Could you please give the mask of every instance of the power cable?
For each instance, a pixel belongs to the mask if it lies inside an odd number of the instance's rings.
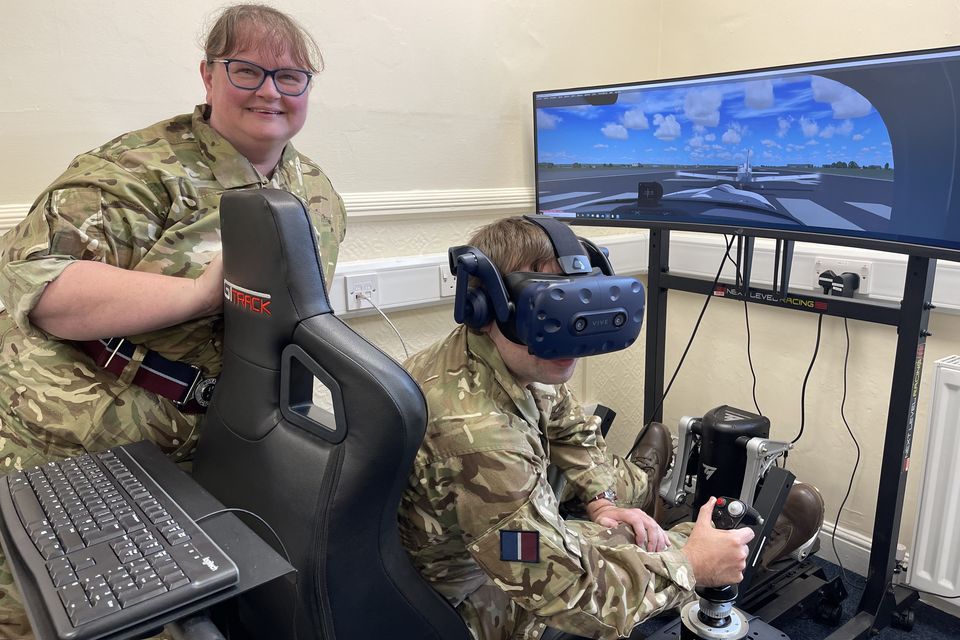
[[[405,359],[409,359],[409,353],[406,345],[399,331],[392,321],[388,317],[372,299],[369,295],[362,291],[357,293],[358,297],[362,298],[369,302],[384,319],[394,331],[399,339],[405,354]]]
[[[757,396],[757,389],[758,381],[752,359],[751,341],[752,343],[751,331],[748,310],[749,306],[748,297],[748,289],[745,285],[745,280],[742,273],[739,260],[735,260],[730,256],[729,251],[730,245],[728,245],[727,254],[727,258],[735,265],[738,282],[744,283],[742,293],[745,322],[746,340],[747,340],[746,351],[749,366],[752,378],[752,398],[758,415],[763,415],[758,403]]]
[[[848,388],[848,367],[850,347],[850,341],[848,319],[844,318],[844,326],[846,342],[843,369],[843,382],[840,412],[842,420],[856,448],[856,458],[845,495],[838,509],[837,515],[831,537],[831,544],[840,569],[840,578],[842,583],[846,584],[844,567],[836,547],[836,535],[843,509],[852,491],[852,487],[861,457],[861,449],[858,441],[845,415],[845,406]]]
[[[231,512],[248,515],[254,517],[268,529],[279,545],[284,557],[288,564],[293,565],[291,558],[281,538],[265,519],[256,513],[242,508],[224,508],[206,514],[194,519],[194,522],[198,524],[204,520],[220,514]],[[298,572],[294,571],[292,578],[292,583],[294,590],[294,595],[291,619],[292,628],[294,640],[298,638],[298,633],[296,625],[296,618],[300,598],[299,587]],[[228,638],[230,636],[228,627]]]
[[[818,316],[817,332],[814,351],[803,382],[801,393],[801,416],[799,434],[792,440],[790,444],[795,444],[803,436],[805,421],[805,410],[806,390],[810,375],[816,361],[819,350],[822,332],[823,315],[821,312]]]
[[[679,372],[693,342],[710,301],[713,297],[713,293],[720,278],[724,265],[729,257],[729,251],[735,238],[731,236],[728,242],[716,274],[702,307],[689,339],[669,382],[651,415],[655,416],[662,407],[665,400]],[[632,454],[635,448],[654,419],[651,417],[650,421],[646,423],[638,435],[634,445],[631,449],[630,454]]]

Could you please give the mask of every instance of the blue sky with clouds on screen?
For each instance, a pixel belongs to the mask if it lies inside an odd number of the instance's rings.
[[[893,165],[891,145],[881,117],[865,97],[845,85],[820,76],[806,75],[793,77],[621,91],[615,105],[538,108],[536,113],[538,162],[581,163],[717,165],[742,163],[749,153],[752,165],[812,164],[818,166],[839,161],[855,161],[860,165]]]

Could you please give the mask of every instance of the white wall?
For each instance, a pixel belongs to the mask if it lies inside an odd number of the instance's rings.
[[[659,3],[618,0],[603,2],[603,16],[572,0],[553,1],[487,0],[480,2],[417,0],[396,3],[386,0],[299,0],[274,3],[302,20],[320,42],[327,65],[312,93],[312,117],[296,142],[301,150],[321,161],[341,191],[356,192],[513,187],[532,184],[530,117],[531,91],[588,82],[604,82],[649,75],[655,71]],[[74,155],[128,130],[192,108],[204,98],[198,73],[200,24],[222,3],[206,0],[72,2],[57,0],[32,3],[5,1],[0,31],[3,61],[2,141],[6,158],[0,182],[3,203],[29,202]],[[636,29],[653,15],[653,26]]]
[[[960,44],[960,4],[953,0],[868,0],[785,2],[750,0],[728,3],[687,0],[485,0],[479,3],[462,0],[291,0],[275,4],[299,17],[319,39],[328,63],[311,97],[312,115],[296,146],[319,161],[345,196],[352,219],[342,260],[442,252],[465,237],[470,229],[497,216],[531,210],[533,203],[531,94],[534,90],[673,77]],[[32,3],[5,1],[0,26],[0,224],[25,212],[32,199],[77,154],[122,132],[192,108],[204,98],[197,70],[200,57],[199,24],[219,3],[202,0],[171,0],[165,3],[40,1]],[[853,371],[846,413],[864,448],[865,460],[842,518],[844,528],[870,535],[894,340],[891,330],[851,322]],[[751,407],[741,308],[715,304],[665,409],[668,423],[723,403]],[[845,491],[852,454],[839,418],[837,389],[843,340],[839,322],[827,319],[821,361],[808,388],[808,433],[791,459],[795,472],[819,485],[828,500],[828,520],[832,521]],[[800,385],[812,347],[814,317],[763,308],[751,312],[762,408],[774,419],[775,437],[792,437],[798,425]],[[643,346],[584,363],[575,383],[584,399],[617,407],[624,425],[640,423]],[[395,319],[413,348],[424,347],[452,326],[448,305],[397,313]],[[677,360],[701,301],[681,293],[671,300],[668,368]],[[915,455],[901,539],[909,541],[925,435],[929,374],[922,388]],[[934,312],[927,362],[960,350],[957,316]],[[376,316],[352,320],[355,327],[394,355],[403,356],[395,337]],[[629,444],[632,431],[626,426],[611,442],[621,449]]]

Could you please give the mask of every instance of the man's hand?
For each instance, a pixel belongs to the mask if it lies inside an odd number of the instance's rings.
[[[633,508],[620,508],[610,501],[603,499],[598,499],[587,504],[587,514],[593,522],[609,528],[615,527],[620,523],[629,524],[635,533],[636,544],[650,552],[658,552],[670,548],[670,542],[666,534],[656,521],[656,520],[641,510]]]
[[[739,583],[742,580],[748,554],[748,544],[754,537],[754,531],[747,527],[730,530],[714,529],[712,522],[712,511],[717,499],[711,497],[700,509],[695,525],[682,551],[687,557],[693,568],[697,586],[716,587]]]

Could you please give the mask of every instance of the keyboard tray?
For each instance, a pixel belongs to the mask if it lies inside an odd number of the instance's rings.
[[[37,521],[39,505],[34,492],[55,493],[76,505],[70,489],[47,484],[51,478],[60,481],[58,469],[78,477],[77,466],[70,463],[47,467],[46,473],[16,473],[0,478],[0,540],[22,593],[37,639],[81,640],[135,638],[175,620],[293,571],[292,567],[232,514],[221,514],[194,525],[193,519],[220,510],[224,507],[170,461],[152,443],[142,442],[113,449],[110,454],[89,454],[101,462],[92,466],[92,458],[77,457],[84,474],[97,475],[98,471],[124,489],[120,496],[136,506],[115,518],[108,512],[103,525],[98,521],[52,535],[47,520]],[[76,520],[76,508],[70,514]]]

